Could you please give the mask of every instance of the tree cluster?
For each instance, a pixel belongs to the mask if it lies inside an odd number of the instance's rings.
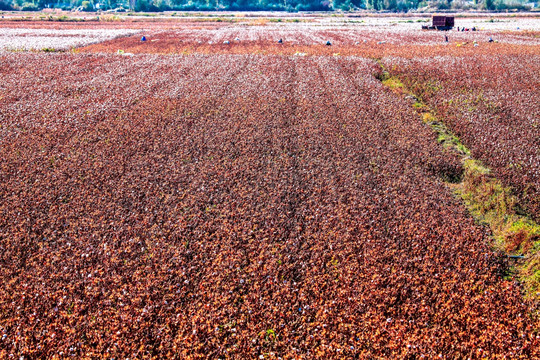
[[[526,2],[521,0],[409,0],[0,0],[0,10],[16,10],[35,11],[45,8],[61,8],[67,10],[77,8],[85,11],[104,10],[122,8],[140,12],[153,12],[179,10],[184,11],[196,10],[201,11],[287,11],[291,12],[304,11],[346,11],[365,10],[403,12],[420,9],[427,10],[448,10],[452,9],[459,10],[475,9],[484,10],[506,10],[511,9],[528,10],[532,7],[538,7],[538,2]]]

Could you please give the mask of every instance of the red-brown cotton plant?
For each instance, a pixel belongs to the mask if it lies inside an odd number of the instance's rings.
[[[47,54],[1,54],[0,178],[0,357],[173,359],[222,358],[336,358],[538,358],[539,340],[517,284],[500,276],[505,267],[491,249],[485,228],[476,225],[439,178],[461,172],[460,161],[438,146],[434,135],[404,100],[387,89],[372,76],[378,64],[363,58],[220,55],[180,57]]]

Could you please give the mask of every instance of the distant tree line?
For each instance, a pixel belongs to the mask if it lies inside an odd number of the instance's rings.
[[[540,0],[533,1],[525,0],[0,0],[0,10],[23,10],[27,11],[38,10],[45,8],[60,8],[65,10],[76,9],[87,11],[118,9],[128,9],[134,11],[152,12],[165,11],[187,11],[191,10],[202,11],[217,11],[221,10],[234,11],[253,11],[266,10],[295,12],[300,11],[331,11],[340,10],[344,11],[367,10],[402,12],[421,9],[444,10],[448,9],[463,10],[473,9],[492,10],[503,10],[512,9],[523,10],[538,9]]]

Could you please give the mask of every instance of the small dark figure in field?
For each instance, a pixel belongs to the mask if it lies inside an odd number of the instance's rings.
[[[280,38],[278,41],[279,44],[282,44],[283,42],[282,38],[281,40]]]
[[[449,42],[449,40],[448,35],[445,35],[445,42]]]
[[[326,44],[327,46],[331,46],[332,45],[330,41],[327,41]]]
[[[141,41],[141,42],[145,42],[146,41],[146,37],[144,36],[142,36]]]

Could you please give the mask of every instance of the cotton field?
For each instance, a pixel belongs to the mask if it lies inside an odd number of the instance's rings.
[[[315,15],[278,17],[275,13],[231,16],[228,22],[197,16],[117,17],[84,21],[0,20],[0,222],[0,359],[540,359],[540,290],[539,157],[540,44],[538,18],[487,17],[457,18],[457,24],[478,30],[444,32],[420,30],[425,18]]]
[[[121,29],[37,29],[13,28],[0,28],[0,50],[11,51],[32,50],[37,51],[45,49],[52,50],[68,50],[74,48],[117,38],[136,34],[139,30]]]

